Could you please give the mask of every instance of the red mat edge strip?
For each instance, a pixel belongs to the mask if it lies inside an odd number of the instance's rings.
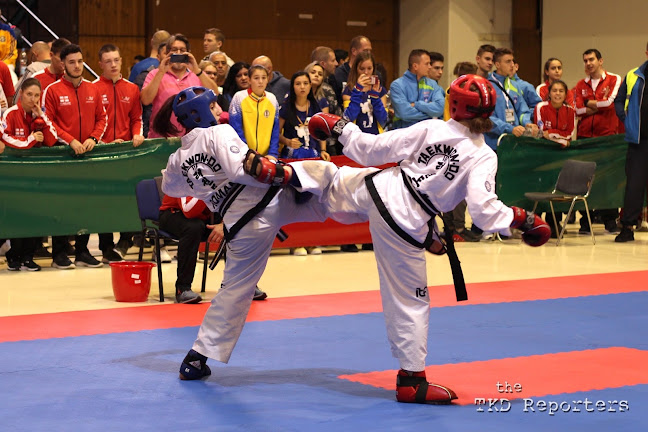
[[[0,317],[0,343],[5,342],[91,335],[194,326],[200,325],[204,313],[209,306],[209,301],[198,305],[165,304],[148,306]],[[459,303],[455,300],[453,286],[447,285],[430,287],[431,307],[461,306],[577,297],[638,292],[645,291],[648,271],[636,271],[521,280],[474,283],[468,285],[469,301]],[[260,302],[253,302],[247,322],[320,317],[382,312],[379,290],[330,294],[322,294],[272,299]]]

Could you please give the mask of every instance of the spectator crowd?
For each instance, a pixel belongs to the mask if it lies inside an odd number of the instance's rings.
[[[161,30],[151,36],[149,57],[138,59],[125,80],[124,60],[117,45],[106,44],[97,52],[101,77],[91,82],[84,78],[83,48],[65,39],[34,43],[29,53],[30,62],[15,79],[6,64],[0,61],[1,153],[5,147],[24,149],[43,146],[66,145],[77,154],[92,152],[96,144],[129,142],[136,148],[148,138],[184,135],[185,130],[173,115],[170,126],[154,122],[168,100],[187,87],[201,86],[217,94],[218,123],[229,123],[250,148],[274,158],[322,158],[343,154],[342,146],[333,138],[322,142],[309,134],[308,121],[317,112],[328,112],[343,116],[356,123],[364,133],[379,134],[390,129],[405,128],[425,120],[450,118],[447,90],[438,85],[444,73],[444,55],[418,48],[409,53],[407,71],[388,84],[385,69],[374,55],[370,39],[360,35],[351,40],[348,52],[318,45],[304,61],[304,69],[283,75],[268,56],[261,54],[250,62],[225,53],[225,35],[217,28],[206,29],[200,56],[193,50],[187,37]],[[624,212],[620,218],[618,209],[596,209],[596,215],[608,232],[621,232],[615,239],[620,242],[633,241],[632,225],[641,225],[641,211],[645,201],[648,135],[645,76],[646,63],[623,76],[605,70],[602,54],[596,49],[586,49],[582,56],[586,76],[572,86],[562,81],[562,61],[549,57],[544,66],[544,82],[536,87],[523,79],[511,48],[483,45],[478,48],[474,61],[461,61],[454,66],[453,75],[476,74],[488,79],[497,93],[496,107],[491,117],[494,127],[485,134],[486,143],[494,150],[502,133],[548,140],[565,149],[572,140],[627,133],[628,147],[628,186]],[[52,267],[68,270],[77,266],[97,267],[122,259],[133,244],[133,233],[122,233],[116,245],[112,233],[99,233],[100,261],[88,252],[88,235],[75,235],[73,249],[67,236],[52,238]],[[180,237],[186,224],[191,239],[199,238],[208,217],[191,196],[178,201],[165,198],[162,211]],[[11,239],[11,249],[6,253],[9,270],[40,270],[33,259],[42,239]],[[452,230],[455,241],[481,241],[480,227],[465,227],[466,202],[442,217]],[[178,295],[190,288],[195,261],[179,257],[183,265],[179,270]],[[321,253],[320,248],[297,248],[293,254]],[[586,218],[581,218],[580,233],[591,231]],[[356,245],[343,245],[345,251],[358,251]],[[196,255],[193,244],[186,253]],[[553,226],[554,235],[561,229]]]

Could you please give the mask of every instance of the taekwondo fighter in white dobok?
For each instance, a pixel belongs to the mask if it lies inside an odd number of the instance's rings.
[[[458,77],[451,85],[449,99],[452,120],[428,120],[409,127],[377,135],[362,133],[356,125],[343,118],[328,114],[317,114],[310,119],[309,129],[318,140],[336,136],[344,146],[344,155],[368,167],[400,161],[398,166],[379,171],[346,167],[339,168],[330,184],[322,183],[321,172],[313,172],[310,166],[293,164],[302,190],[319,194],[334,220],[339,213],[355,213],[368,215],[380,281],[380,288],[388,338],[393,356],[401,363],[396,382],[396,399],[401,402],[448,404],[457,397],[450,388],[426,382],[425,367],[430,306],[424,250],[441,255],[445,250],[434,233],[434,216],[442,212],[450,211],[465,198],[474,223],[485,231],[510,235],[510,227],[523,230],[523,241],[532,246],[540,246],[550,239],[550,229],[541,218],[520,208],[509,208],[500,201],[495,193],[496,155],[485,143],[482,133],[493,128],[489,117],[495,106],[495,93],[488,80],[474,75]]]
[[[245,324],[256,286],[265,268],[275,237],[282,226],[296,222],[324,221],[327,217],[325,206],[315,199],[298,205],[299,196],[292,187],[281,188],[290,180],[281,163],[273,163],[266,159],[260,175],[264,180],[276,184],[272,186],[258,182],[244,172],[243,164],[249,149],[230,125],[216,125],[216,96],[213,91],[200,87],[190,87],[165,101],[154,121],[153,128],[165,137],[177,133],[169,119],[173,112],[188,132],[181,138],[181,148],[171,155],[163,175],[162,188],[165,194],[174,197],[192,196],[204,201],[212,211],[222,215],[224,225],[215,226],[209,237],[209,242],[218,243],[224,236],[227,241],[227,256],[221,287],[206,313],[193,346],[181,364],[180,379],[198,379],[211,374],[206,362],[207,357],[227,363]],[[360,222],[367,219],[345,215],[351,223]]]

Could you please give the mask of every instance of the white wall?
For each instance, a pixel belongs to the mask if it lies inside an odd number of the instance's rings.
[[[476,53],[479,46],[486,44],[490,44],[496,47],[511,47],[511,0],[491,0],[487,1],[471,0],[452,0],[450,11],[450,43],[446,58],[445,87],[453,80],[452,71],[456,63],[466,61],[475,62]]]
[[[400,0],[399,68],[401,75],[407,68],[408,53],[413,49],[419,48],[441,52],[446,58],[444,76],[440,84],[446,88],[452,79],[452,71],[456,62],[467,61],[474,62],[476,51],[481,44],[489,43],[497,46],[511,46],[510,38],[511,32],[511,0]]]
[[[571,87],[584,77],[582,54],[586,49],[595,48],[601,52],[605,70],[624,76],[628,70],[638,66],[646,60],[645,52],[648,39],[648,0],[626,0],[613,2],[598,0],[544,0],[543,19],[543,44],[542,51],[543,61],[550,57],[558,57],[563,63],[563,80]]]
[[[399,37],[398,76],[402,75],[407,69],[407,63],[409,52],[414,49],[425,49],[429,51],[436,51],[446,55],[448,47],[449,30],[448,21],[450,0],[401,0],[400,5]]]

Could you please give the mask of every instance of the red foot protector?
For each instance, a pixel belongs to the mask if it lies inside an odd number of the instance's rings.
[[[454,391],[442,385],[431,383],[427,381],[425,371],[419,372],[415,372],[410,376],[407,372],[400,370],[397,375],[396,392],[396,398],[398,402],[429,404],[449,404],[453,400],[458,398]]]
[[[623,387],[648,383],[648,376],[645,372],[645,366],[648,362],[648,351],[622,347],[612,347],[599,349],[558,353],[430,366],[425,369],[426,375],[433,380],[440,379],[452,386],[458,397],[455,403],[462,405],[482,405],[485,411],[489,408],[489,399],[524,399],[525,406],[532,402],[539,402],[538,397]],[[393,380],[394,370],[383,371],[339,376],[338,378],[390,390],[394,389]],[[569,397],[560,398],[552,397],[559,405],[563,400],[574,405]],[[588,408],[581,404],[580,408],[584,411]],[[616,398],[623,399],[622,391]]]

